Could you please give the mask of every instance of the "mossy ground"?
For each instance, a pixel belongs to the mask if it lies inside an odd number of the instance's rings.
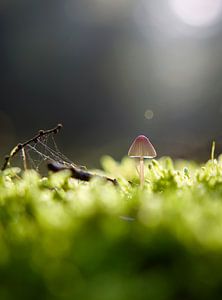
[[[178,299],[221,299],[222,289],[222,158],[211,160],[202,165],[187,161],[173,162],[169,157],[147,162],[146,169],[146,182],[143,190],[139,186],[138,177],[133,160],[125,158],[119,164],[109,157],[103,157],[102,162],[105,174],[118,179],[119,186],[96,179],[88,183],[77,181],[71,178],[69,172],[62,172],[42,178],[38,173],[32,170],[21,172],[16,168],[8,169],[0,174],[0,300],[27,299],[61,299],[108,300],[153,299],[157,300]]]

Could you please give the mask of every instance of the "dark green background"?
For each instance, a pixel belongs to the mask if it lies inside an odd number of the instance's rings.
[[[118,159],[125,155],[132,140],[138,134],[144,134],[151,138],[159,155],[205,159],[209,157],[210,141],[216,137],[219,153],[221,134],[221,100],[222,38],[221,15],[215,25],[203,28],[196,28],[182,23],[172,12],[165,1],[145,1],[53,0],[5,0],[0,2],[0,79],[1,83],[0,96],[0,152],[2,156],[8,152],[13,145],[30,137],[40,128],[52,127],[59,122],[63,123],[65,128],[59,139],[60,148],[75,161],[92,166],[98,165],[100,156],[107,153]],[[150,121],[144,117],[145,110],[153,110],[154,116]]]

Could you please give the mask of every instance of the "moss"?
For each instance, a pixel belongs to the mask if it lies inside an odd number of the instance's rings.
[[[116,177],[119,183],[118,187],[97,179],[90,182],[79,182],[69,177],[69,173],[63,172],[43,178],[33,170],[21,172],[17,169],[8,169],[0,174],[0,299],[8,300],[15,299],[87,299],[91,300],[106,299],[110,300],[151,299],[163,300],[172,299],[221,299],[222,280],[222,158],[211,160],[202,166],[185,160],[173,162],[169,157],[147,162],[146,169],[146,181],[143,189],[139,188],[138,176],[132,160],[125,157],[120,164],[109,157],[103,157],[102,162],[103,168],[107,175]]]

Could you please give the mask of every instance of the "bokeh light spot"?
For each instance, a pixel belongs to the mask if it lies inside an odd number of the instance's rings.
[[[148,110],[145,111],[144,116],[146,119],[151,120],[154,116],[154,115],[153,111],[148,109]]]

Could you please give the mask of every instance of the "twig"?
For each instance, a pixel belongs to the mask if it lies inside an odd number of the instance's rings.
[[[24,168],[24,170],[27,170],[27,162],[25,150],[23,147],[21,151],[22,151],[22,156]]]
[[[20,143],[15,146],[11,151],[10,154],[5,157],[5,161],[3,165],[1,170],[3,171],[4,170],[9,166],[10,162],[11,159],[21,150],[25,148],[25,146],[26,146],[34,142],[35,143],[37,143],[39,138],[44,136],[47,135],[52,134],[50,133],[56,134],[59,132],[62,127],[62,124],[58,124],[57,126],[51,129],[47,130],[39,130],[38,134],[37,134],[32,138],[28,140],[23,143]]]
[[[49,170],[54,172],[58,172],[64,170],[70,170],[73,178],[84,181],[89,181],[93,178],[99,178],[104,179],[111,182],[115,185],[118,185],[118,183],[116,179],[113,179],[108,177],[95,174],[93,174],[84,170],[74,167],[76,166],[70,165],[69,167],[60,163],[54,161],[50,161],[47,165]]]

